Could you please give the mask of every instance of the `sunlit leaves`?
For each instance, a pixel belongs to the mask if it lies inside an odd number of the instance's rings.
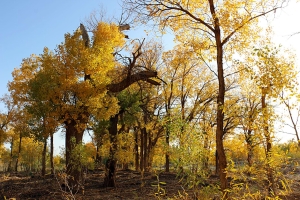
[[[278,97],[279,93],[285,88],[289,88],[292,87],[296,78],[295,61],[292,53],[287,51],[283,51],[282,49],[273,47],[266,46],[262,48],[257,48],[253,51],[252,55],[248,57],[248,62],[245,67],[249,73],[251,77],[256,83],[257,87],[261,89],[263,93],[270,95],[273,97]]]
[[[39,56],[32,55],[29,59],[24,59],[20,69],[16,69],[13,73],[14,81],[10,83],[9,88],[13,95],[15,101],[22,102],[29,105],[42,107],[50,114],[57,119],[64,120],[65,117],[78,118],[84,109],[88,108],[89,112],[93,113],[99,117],[107,118],[118,109],[117,103],[117,99],[106,95],[106,86],[110,83],[110,79],[106,73],[114,69],[116,63],[113,54],[115,50],[124,44],[124,35],[119,31],[117,26],[113,24],[100,23],[94,32],[93,43],[92,47],[87,48],[81,37],[80,31],[77,31],[72,34],[65,34],[65,40],[62,44],[58,45],[54,52],[45,47],[43,54]]]

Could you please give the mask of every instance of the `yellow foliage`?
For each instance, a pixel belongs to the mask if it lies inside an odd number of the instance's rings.
[[[54,166],[59,166],[61,164],[61,160],[62,158],[58,155],[57,155],[53,157],[53,160]]]
[[[26,137],[22,139],[22,147],[21,154],[19,158],[20,164],[30,169],[34,168],[38,168],[40,165],[41,158],[43,149],[43,143],[35,141],[33,138]]]
[[[116,154],[116,158],[123,164],[127,164],[134,160],[134,150],[133,152],[134,145],[131,144],[134,144],[134,137],[132,132],[128,132],[130,133],[122,133],[117,135],[117,142],[118,148]]]
[[[81,130],[85,128],[85,124],[88,120],[88,115],[93,114],[97,117],[103,119],[107,119],[118,110],[117,99],[106,94],[106,87],[111,81],[107,73],[112,71],[117,64],[113,54],[116,49],[121,48],[124,44],[124,35],[118,30],[118,26],[114,24],[108,24],[102,22],[98,24],[97,28],[94,32],[93,45],[88,48],[81,37],[81,33],[77,31],[72,34],[65,34],[65,41],[58,46],[53,53],[47,47],[40,56],[32,55],[29,59],[24,59],[20,68],[13,71],[13,81],[9,83],[9,89],[15,101],[21,103],[26,103],[34,107],[38,105],[42,102],[44,108],[48,107],[48,116],[63,122],[76,118],[78,124],[77,128]]]

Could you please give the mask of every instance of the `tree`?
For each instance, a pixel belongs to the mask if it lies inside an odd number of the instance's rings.
[[[257,133],[259,116],[261,109],[261,102],[259,98],[258,99],[259,95],[255,87],[255,83],[252,82],[254,81],[248,80],[244,75],[242,81],[246,84],[242,84],[241,90],[242,100],[240,103],[241,107],[241,116],[239,124],[240,124],[243,133],[245,138],[245,141],[247,145],[247,158],[248,166],[251,167],[253,163],[254,149],[257,146],[262,143],[261,139],[260,134]]]
[[[242,65],[246,71],[255,83],[257,88],[260,92],[261,100],[260,116],[259,116],[261,123],[261,128],[265,139],[266,149],[266,156],[267,162],[266,166],[267,170],[267,176],[269,183],[268,189],[269,195],[276,195],[276,188],[274,178],[274,170],[271,164],[272,156],[272,128],[274,121],[273,116],[274,111],[268,102],[268,98],[278,99],[280,94],[284,89],[292,87],[293,81],[297,77],[294,68],[294,60],[291,54],[287,52],[282,52],[280,48],[273,47],[270,43],[268,46],[265,46],[254,49],[252,56],[249,56],[247,62]]]
[[[15,152],[14,148],[18,138],[18,135],[13,132],[13,129],[9,129],[6,134],[7,134],[6,139],[6,143],[7,141],[10,145],[10,154],[8,162],[7,171],[13,171],[13,162],[15,158]]]
[[[223,141],[223,132],[225,92],[225,81],[224,62],[228,61],[232,58],[233,52],[239,52],[240,48],[246,48],[250,41],[257,36],[252,30],[257,30],[258,23],[258,18],[276,10],[282,7],[283,2],[271,2],[267,0],[253,1],[217,1],[209,0],[200,2],[198,1],[183,1],[155,0],[123,0],[129,9],[135,12],[145,21],[152,19],[158,23],[162,29],[171,28],[174,32],[176,36],[176,40],[190,47],[209,63],[216,68],[218,80],[217,115],[216,142],[217,151],[219,156],[221,189],[225,194],[228,187],[226,176],[226,170],[227,163],[224,150]]]
[[[30,127],[29,129],[28,123],[30,116],[26,111],[27,110],[22,110],[19,108],[16,112],[14,119],[14,120],[12,123],[12,125],[14,133],[18,135],[18,140],[19,138],[18,145],[18,151],[16,155],[16,160],[14,169],[17,173],[19,164],[20,157],[22,150],[22,142],[23,138],[29,137],[31,132]]]
[[[40,168],[42,160],[41,156],[43,151],[43,143],[37,141],[33,138],[27,137],[23,139],[22,144],[22,151],[20,154],[20,162],[22,169],[29,172],[36,171]]]
[[[168,150],[169,146],[171,133],[170,127],[172,126],[173,121],[181,121],[182,126],[179,133],[176,133],[177,139],[182,143],[183,134],[186,133],[184,124],[190,125],[199,123],[194,119],[200,117],[204,108],[208,105],[216,98],[214,86],[215,82],[208,69],[204,66],[203,62],[198,59],[195,53],[187,48],[181,47],[181,45],[177,45],[171,50],[164,53],[162,66],[160,69],[160,73],[165,83],[161,86],[162,93],[161,98],[164,99],[164,110],[166,138],[166,147]],[[169,153],[167,150],[166,158],[166,171],[169,171],[169,164],[170,162]],[[178,115],[178,110],[181,114]]]
[[[294,87],[288,89],[290,90],[286,91],[282,91],[280,95],[280,98],[288,113],[288,118],[290,119],[290,123],[286,123],[285,125],[286,125],[294,130],[294,133],[296,137],[298,145],[299,148],[300,146],[300,137],[298,129],[298,123],[300,115],[300,108],[297,103],[297,100],[293,99],[290,98],[296,96],[297,96],[298,91],[297,86],[298,85],[297,82],[294,86]]]
[[[30,104],[35,100],[42,103],[51,110],[50,117],[56,119],[59,123],[63,124],[66,130],[66,160],[67,172],[70,177],[69,182],[74,189],[78,189],[81,181],[81,164],[72,153],[76,146],[81,144],[83,135],[92,116],[101,119],[108,119],[118,111],[117,99],[111,93],[119,92],[137,81],[142,80],[147,81],[149,77],[154,77],[158,74],[154,71],[145,70],[133,71],[137,59],[140,54],[139,49],[135,52],[124,76],[114,77],[116,71],[121,69],[122,63],[117,62],[115,57],[124,44],[124,36],[119,30],[118,25],[100,22],[97,27],[93,32],[93,38],[92,45],[90,44],[87,32],[81,23],[80,29],[71,34],[66,34],[64,43],[58,46],[54,53],[45,48],[43,54],[39,56],[35,56],[23,61],[21,68],[14,71],[13,75],[14,81],[10,83],[10,90],[13,94],[16,101],[21,101]]]
[[[4,103],[6,110],[6,112],[1,112],[0,115],[0,144],[4,144],[3,143],[6,139],[6,133],[9,129],[9,124],[13,121],[16,109],[15,105],[12,100],[11,96],[7,95],[4,95],[1,99],[0,97],[0,101]]]

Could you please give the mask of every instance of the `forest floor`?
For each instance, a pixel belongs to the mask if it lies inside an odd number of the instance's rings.
[[[191,190],[184,189],[183,182],[180,181],[175,173],[167,173],[163,172],[159,174],[159,179],[157,179],[157,175],[150,173],[145,173],[143,180],[141,177],[141,173],[139,172],[128,170],[119,170],[117,173],[117,188],[103,188],[104,171],[95,171],[92,173],[87,174],[85,182],[84,191],[80,191],[73,195],[61,187],[61,182],[55,177],[48,175],[43,177],[26,173],[4,173],[0,174],[0,190],[7,199],[14,198],[17,200],[35,200],[39,199],[44,200],[75,199],[82,200],[121,200],[141,199],[145,200],[160,199],[221,199],[220,194],[218,191],[213,194],[209,194],[209,197],[201,196],[201,194],[197,194],[198,198],[195,197],[195,193]],[[300,174],[289,175],[286,178],[294,180],[290,187],[291,191],[285,196],[280,196],[281,199],[293,200],[300,199]],[[218,178],[215,176],[211,176],[205,184],[212,185],[218,185]],[[162,188],[159,193],[157,183],[161,181],[160,188]]]

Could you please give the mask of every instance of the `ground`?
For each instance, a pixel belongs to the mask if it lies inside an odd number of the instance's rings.
[[[144,173],[144,179],[141,178],[141,173],[129,170],[119,170],[117,173],[117,188],[105,188],[102,186],[104,178],[104,171],[99,171],[91,173],[88,173],[86,177],[84,191],[80,190],[74,197],[77,199],[99,200],[103,199],[107,200],[122,199],[156,199],[159,195],[161,198],[172,197],[179,194],[178,191],[183,192],[182,184],[180,184],[178,179],[176,179],[176,174],[172,173],[161,173],[159,176],[159,181],[157,180],[157,176],[152,173]],[[71,200],[72,195],[63,187],[61,187],[61,182],[55,177],[49,175],[44,177],[23,173],[15,173],[7,174],[2,174],[0,181],[0,188],[2,189],[3,195],[8,198],[25,199],[67,199],[68,196]],[[158,194],[157,182],[162,182],[161,188],[165,188],[166,195]],[[164,193],[162,189],[160,193]]]
[[[145,200],[158,199],[196,199],[192,189],[188,190],[180,180],[175,173],[165,173],[163,172],[158,175],[157,173],[145,173],[143,180],[140,172],[128,170],[119,170],[117,173],[117,188],[104,188],[102,185],[104,178],[104,171],[95,171],[86,175],[85,185],[84,190],[82,190],[73,196],[65,187],[61,187],[62,185],[58,178],[50,175],[43,177],[37,174],[19,173],[2,173],[0,177],[0,190],[6,198],[14,198],[17,200],[23,200],[28,199],[32,200],[43,199],[41,200],[63,199],[112,200],[141,199]],[[291,186],[291,191],[288,196],[281,196],[281,198],[290,200],[295,199],[300,199],[300,176],[296,174],[294,175],[289,175],[288,179],[294,179],[293,183]],[[212,176],[209,180],[208,184],[218,184],[218,179],[216,176]],[[220,193],[216,192],[210,199],[220,199]],[[160,186],[161,190],[159,192],[158,182],[161,182]],[[206,198],[200,198],[198,193],[198,199],[208,199]]]

